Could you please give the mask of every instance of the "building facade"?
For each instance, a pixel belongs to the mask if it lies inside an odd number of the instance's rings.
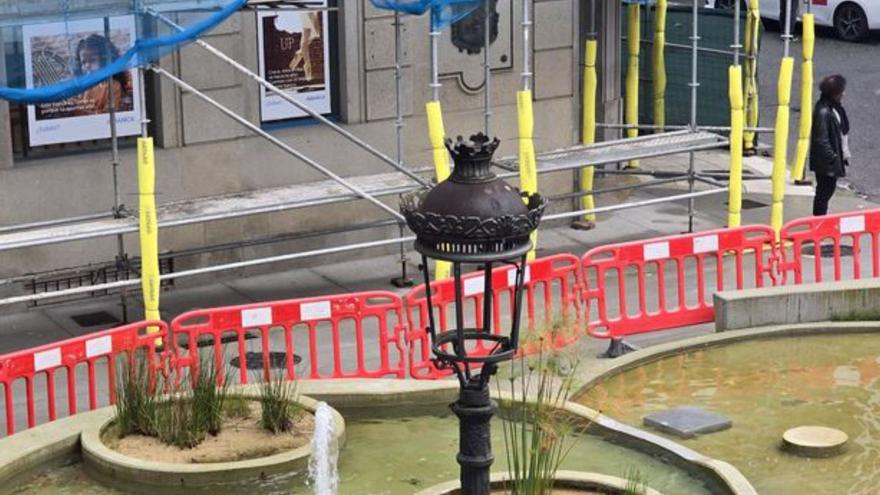
[[[198,98],[151,72],[144,73],[149,130],[156,143],[157,200],[159,204],[326,180],[319,172],[269,144]],[[0,102],[0,227],[110,211],[114,205],[112,164],[107,140],[30,147],[22,116],[25,109]],[[176,270],[392,236],[398,233],[397,226],[366,227],[389,216],[375,206],[361,200],[161,229],[160,250]],[[332,119],[390,156],[396,155],[395,112],[396,106],[393,14],[373,8],[368,0],[339,0],[336,11],[327,16],[328,66]],[[587,2],[576,0],[534,0],[531,43],[536,149],[542,151],[573,145],[580,140],[583,43],[590,26]],[[346,177],[392,172],[391,167],[356,147],[325,126],[306,118],[266,122],[258,84],[200,47],[191,45],[162,59],[158,65],[336,173]],[[113,264],[121,249],[115,236],[0,251],[0,296],[29,292],[27,283],[68,273],[84,273]],[[431,99],[429,18],[403,16],[401,100],[404,116],[402,157],[406,166],[417,171],[432,168],[424,105]],[[491,132],[503,141],[497,156],[517,155],[516,93],[522,86],[521,0],[497,0],[497,30],[491,49]],[[447,136],[472,133],[484,127],[483,54],[467,52],[466,40],[454,40],[451,28],[445,30],[440,44],[441,99]],[[600,52],[599,120],[617,121],[620,110],[619,2],[597,2]],[[242,10],[202,39],[257,73],[260,69],[259,13]],[[137,174],[133,140],[121,139],[118,200],[129,209],[137,208]],[[571,171],[539,177],[540,190],[550,195],[570,192],[575,184]],[[138,254],[136,233],[122,238],[124,252],[135,258]],[[362,251],[336,255],[347,258],[370,255]],[[558,212],[571,207],[571,201],[554,205]],[[397,196],[386,196],[383,200],[396,206]]]

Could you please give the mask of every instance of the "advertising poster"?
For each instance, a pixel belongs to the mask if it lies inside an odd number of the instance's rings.
[[[329,58],[328,23],[326,11],[297,12],[293,11],[276,11],[272,12],[258,12],[258,55],[260,75],[316,112],[323,114],[331,112],[331,92]],[[307,114],[264,88],[260,87],[261,120],[265,122],[301,117]],[[326,6],[326,0],[315,3],[317,7]]]
[[[135,35],[135,21],[133,15],[109,18],[109,30],[105,30],[104,18],[22,26],[26,83],[29,88],[40,87],[92,72],[109,63],[132,46]],[[112,92],[116,110],[117,132],[119,136],[137,135],[140,131],[140,113],[139,82],[133,70],[115,75],[112,80],[101,83],[76,96],[57,102],[27,106],[30,146],[110,138],[109,112]]]

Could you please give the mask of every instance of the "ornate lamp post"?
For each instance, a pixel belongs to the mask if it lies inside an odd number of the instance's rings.
[[[499,143],[480,133],[471,137],[471,142],[447,140],[446,144],[455,163],[454,171],[448,179],[427,192],[404,197],[401,209],[411,230],[416,234],[415,249],[421,253],[429,316],[428,330],[431,337],[435,367],[452,370],[460,381],[460,396],[452,407],[460,422],[460,445],[457,459],[461,467],[462,493],[470,495],[489,495],[489,470],[494,458],[491,449],[489,424],[497,406],[490,398],[488,383],[499,362],[512,359],[518,347],[519,325],[527,254],[531,247],[530,234],[537,228],[547,202],[537,194],[526,197],[490,172],[491,158]],[[452,262],[455,285],[455,328],[438,333],[434,320],[428,258]],[[504,264],[513,265],[516,272],[511,326],[507,335],[492,333],[493,301],[492,267]],[[466,327],[462,283],[462,265],[480,265],[484,273],[484,289],[481,328]]]

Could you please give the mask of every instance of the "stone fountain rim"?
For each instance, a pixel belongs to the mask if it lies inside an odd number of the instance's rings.
[[[103,476],[112,476],[115,481],[152,486],[188,486],[193,487],[220,484],[258,477],[271,473],[307,467],[311,451],[310,444],[268,456],[240,461],[196,464],[169,463],[144,460],[122,454],[105,445],[102,439],[103,433],[115,420],[112,414],[102,422],[89,425],[83,429],[80,438],[83,464]],[[335,408],[330,407],[334,422],[337,441],[341,449],[345,436],[345,420]],[[301,395],[294,401],[313,415],[319,403],[316,399]],[[258,399],[260,394],[252,385],[240,389],[232,388],[230,395]]]

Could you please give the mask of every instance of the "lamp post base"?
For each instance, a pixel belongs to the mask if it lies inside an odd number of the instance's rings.
[[[459,417],[459,451],[457,458],[460,468],[461,493],[471,495],[490,495],[490,468],[494,460],[491,448],[490,423],[492,417],[497,409],[497,404],[490,399],[488,383],[480,383],[480,376],[475,376],[460,392],[459,399],[451,405],[451,409]]]

